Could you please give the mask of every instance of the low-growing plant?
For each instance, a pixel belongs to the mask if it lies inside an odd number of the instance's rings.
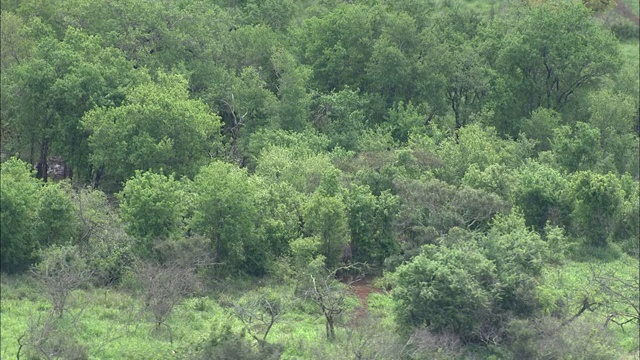
[[[235,332],[229,324],[215,323],[209,337],[204,343],[200,345],[198,350],[189,355],[194,359],[208,359],[231,360],[241,359],[250,360],[275,360],[280,359],[283,349],[282,345],[265,343],[257,349],[250,340],[246,338],[244,331],[239,332]]]
[[[32,272],[41,285],[43,292],[50,300],[53,307],[53,311],[58,317],[62,317],[63,313],[66,309],[68,299],[71,291],[89,283],[93,275],[93,271],[79,254],[75,246],[53,246],[42,253],[42,261],[36,265]]]
[[[592,323],[582,318],[567,324],[563,324],[557,319],[549,317],[535,319],[521,320],[514,320],[507,326],[507,349],[512,353],[514,358],[526,360],[533,359],[616,359],[622,356],[615,348],[611,331],[600,327],[594,327]]]
[[[630,21],[626,20],[620,20],[612,24],[610,28],[612,32],[619,40],[623,41],[627,41],[635,39],[638,39],[639,35],[639,29],[637,25]]]
[[[89,359],[87,348],[76,341],[73,335],[73,328],[77,323],[77,317],[70,320],[66,321],[56,316],[55,312],[49,312],[48,315],[35,317],[33,314],[30,318],[27,325],[27,329],[18,339],[18,348],[16,356],[19,360],[23,349],[29,359],[56,359],[85,360]]]
[[[162,326],[166,327],[169,333],[170,343],[174,343],[170,325],[166,322],[173,309],[177,305],[187,296],[193,293],[198,285],[197,277],[195,275],[192,268],[186,267],[181,264],[168,264],[162,265],[155,263],[141,263],[136,266],[135,274],[142,288],[142,298],[145,309],[151,312],[154,318],[155,328],[158,329]]]

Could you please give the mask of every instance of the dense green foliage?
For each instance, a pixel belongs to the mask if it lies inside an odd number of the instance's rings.
[[[30,263],[37,258],[37,252],[42,250],[51,245],[69,243],[76,237],[78,220],[75,216],[75,207],[69,195],[69,188],[63,183],[50,183],[44,184],[33,177],[28,164],[13,158],[2,163],[0,170],[1,176],[1,199],[2,239],[1,246],[2,262],[2,271],[14,272],[27,269]]]
[[[637,281],[640,192],[640,65],[637,58],[637,26],[606,1],[549,0],[502,3],[402,0],[233,0],[125,1],[29,0],[2,2],[1,102],[1,278],[14,292],[2,297],[3,331],[6,311],[22,318],[23,327],[10,322],[12,339],[2,338],[2,357],[19,350],[28,358],[129,358],[179,356],[186,358],[356,358],[424,359],[439,358],[621,358],[639,346],[622,333],[640,322],[637,301],[624,294],[639,290]],[[153,318],[152,345],[128,353],[109,349],[108,343],[126,341],[90,327],[112,321],[122,333],[140,342],[138,327],[147,317]],[[77,295],[116,292],[87,302],[97,318],[83,318]],[[51,316],[27,319],[26,305],[19,303],[22,291],[40,313],[51,308]],[[358,284],[362,273],[379,278],[380,295],[368,282]],[[24,289],[37,286],[41,294],[30,294]]]

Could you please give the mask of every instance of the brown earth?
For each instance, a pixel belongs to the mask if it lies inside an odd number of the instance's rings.
[[[360,301],[361,306],[356,309],[356,317],[360,318],[365,316],[367,312],[367,305],[369,294],[374,293],[383,293],[383,290],[375,287],[372,285],[374,278],[366,278],[350,284],[350,289],[353,294],[357,296]]]
[[[640,26],[640,18],[638,14],[634,14],[632,9],[631,9],[625,4],[623,0],[616,0],[616,11],[622,16],[630,20],[636,24]]]

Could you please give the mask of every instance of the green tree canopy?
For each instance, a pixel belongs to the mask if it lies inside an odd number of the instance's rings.
[[[90,159],[95,168],[104,167],[105,174],[109,176],[112,184],[118,184],[134,175],[135,170],[162,172],[166,174],[174,173],[191,177],[216,154],[220,147],[219,135],[220,118],[210,112],[206,105],[200,101],[189,98],[186,81],[182,76],[159,73],[157,82],[148,81],[128,89],[122,107],[100,107],[86,114],[82,121],[84,128],[92,133],[89,137]]]
[[[181,183],[175,180],[173,175],[167,176],[150,172],[144,172],[136,171],[135,175],[126,182],[123,189],[119,194],[120,202],[121,218],[127,225],[127,233],[138,239],[139,244],[135,248],[139,253],[148,256],[152,249],[153,241],[166,239],[174,235],[179,235],[179,231],[184,227],[184,219],[189,203],[189,199]]]
[[[497,280],[496,268],[492,261],[486,258],[481,250],[473,242],[462,245],[446,246],[426,245],[422,248],[422,252],[410,262],[400,266],[394,274],[395,284],[392,295],[395,301],[399,321],[403,324],[414,326],[428,326],[437,331],[449,330],[464,337],[471,337],[483,319],[487,318],[491,311],[493,299],[496,295],[493,288]]]
[[[507,23],[496,21],[494,31],[505,35],[495,44],[498,48],[486,50],[491,60],[495,57],[494,65],[503,81],[494,94],[495,124],[500,133],[517,136],[520,126],[517,121],[540,107],[562,111],[571,105],[579,90],[595,85],[607,75],[615,73],[619,67],[618,44],[612,34],[605,29],[593,19],[591,11],[580,1],[548,1],[525,8],[520,16],[511,18]]]
[[[69,195],[68,189],[57,183],[46,184],[35,178],[30,165],[14,157],[0,164],[1,197],[0,202],[1,227],[0,250],[2,271],[15,272],[25,270],[37,259],[39,251],[49,245],[68,243],[72,242],[78,234],[78,224],[75,214],[76,209]]]
[[[360,4],[341,4],[323,17],[314,17],[307,19],[295,33],[300,52],[304,63],[311,66],[314,72],[313,80],[318,88],[323,91],[340,90],[347,86],[359,88],[364,85],[366,64],[372,53],[372,46],[376,33],[375,22],[380,16],[380,9]]]
[[[81,176],[87,177],[90,172],[89,166],[87,134],[80,125],[80,120],[85,113],[97,106],[108,107],[119,106],[124,97],[125,88],[130,85],[136,76],[133,67],[118,49],[101,47],[101,37],[88,35],[74,28],[68,28],[62,41],[56,39],[45,25],[36,20],[30,23],[31,31],[41,34],[31,56],[25,61],[10,67],[3,76],[3,105],[6,111],[8,128],[13,132],[23,134],[14,148],[22,152],[22,157],[29,160],[33,165],[37,163],[38,176],[46,180],[50,155],[59,155]]]
[[[38,221],[38,195],[41,185],[31,172],[29,165],[19,160],[13,158],[1,164],[1,205],[0,209],[2,230],[1,235],[1,261],[3,271],[15,271],[27,268],[32,260],[36,249],[34,224]]]
[[[569,192],[569,197],[573,202],[573,210],[571,217],[574,234],[585,237],[587,243],[594,246],[603,247],[613,240],[612,236],[618,220],[618,214],[622,209],[625,193],[621,186],[619,179],[612,172],[605,175],[587,171],[581,171],[572,176]]]
[[[388,191],[384,191],[377,197],[372,194],[368,186],[354,185],[345,197],[345,202],[347,206],[348,223],[350,231],[352,261],[366,263],[373,266],[381,266],[386,258],[397,253],[399,249],[398,243],[394,240],[393,223],[399,207],[399,198]]]
[[[259,250],[251,247],[258,238],[256,234],[256,222],[257,216],[255,183],[249,178],[245,170],[238,168],[231,164],[215,161],[201,168],[193,183],[194,199],[194,205],[193,214],[190,225],[194,231],[202,234],[210,241],[213,258],[216,262],[222,263],[224,268],[228,271],[245,271],[250,273],[261,271],[264,264],[258,262],[248,249]],[[269,251],[263,247],[258,251]]]
[[[350,240],[347,214],[347,210],[341,196],[326,194],[319,188],[307,201],[304,205],[303,210],[303,218],[304,224],[303,233],[308,237],[314,237],[319,239],[319,253],[323,255],[325,259],[325,267],[331,269],[335,268],[339,263],[341,257]]]

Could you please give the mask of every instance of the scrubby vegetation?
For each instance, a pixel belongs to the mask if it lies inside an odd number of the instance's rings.
[[[11,359],[633,359],[639,352],[640,102],[637,3],[562,0],[505,2],[393,0],[146,1],[27,0],[2,2],[1,101],[1,238],[0,357]]]

